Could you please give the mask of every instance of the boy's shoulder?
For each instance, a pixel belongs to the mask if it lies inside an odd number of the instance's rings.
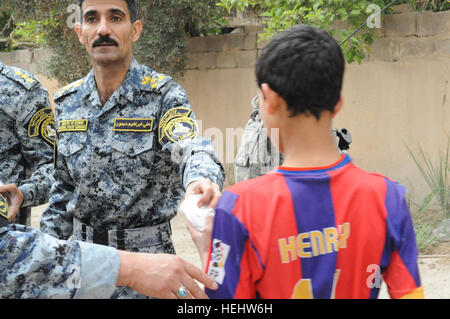
[[[348,186],[347,190],[355,190],[363,194],[367,192],[375,192],[384,196],[395,197],[402,201],[407,191],[405,187],[397,181],[381,173],[371,172],[365,170],[352,163],[349,168],[348,172],[343,176],[345,181],[340,186]]]
[[[267,187],[270,187],[270,183],[274,182],[276,180],[280,178],[276,173],[270,172],[266,174],[252,179],[239,182],[227,188],[226,191],[230,192],[238,196],[245,194],[252,194],[257,193],[261,191],[267,190]]]

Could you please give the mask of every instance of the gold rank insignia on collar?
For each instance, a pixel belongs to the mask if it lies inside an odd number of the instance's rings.
[[[76,132],[87,131],[89,121],[86,119],[82,119],[78,120],[63,120],[59,121],[58,128],[58,133],[65,132]]]
[[[15,75],[21,78],[27,82],[31,85],[35,83],[35,79],[32,77],[26,74],[19,70],[18,70],[14,72]]]
[[[54,100],[57,100],[62,97],[76,90],[83,84],[84,80],[85,79],[80,79],[64,87],[55,93],[54,98]]]
[[[154,119],[152,118],[145,118],[141,119],[137,118],[116,118],[114,122],[114,126],[113,130],[117,132],[151,132],[153,131],[153,127]]]
[[[150,85],[152,89],[156,89],[158,86],[158,84],[166,78],[164,75],[159,75],[154,77],[148,76],[144,77],[142,81],[142,85]]]
[[[0,218],[6,218],[4,219],[8,220],[8,206],[6,198],[2,195],[0,193]]]

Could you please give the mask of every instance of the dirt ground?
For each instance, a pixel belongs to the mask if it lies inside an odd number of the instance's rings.
[[[429,255],[419,255],[419,261],[418,261],[422,284],[424,288],[426,299],[450,299],[450,241],[436,245]],[[189,233],[186,228],[186,219],[182,214],[178,214],[172,221],[173,239],[177,254],[198,267],[201,267],[200,259],[191,238]],[[32,209],[32,226],[39,229],[39,218],[46,206],[37,207]],[[381,289],[379,299],[389,299],[385,283],[383,283]]]

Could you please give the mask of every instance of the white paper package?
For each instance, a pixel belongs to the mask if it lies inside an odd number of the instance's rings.
[[[214,209],[206,206],[199,208],[197,205],[198,201],[201,199],[202,195],[191,195],[186,198],[181,204],[178,211],[182,212],[189,221],[195,228],[201,232],[203,232],[205,221],[207,217],[214,214]]]

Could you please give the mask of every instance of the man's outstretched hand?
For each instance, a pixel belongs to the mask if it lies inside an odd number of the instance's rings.
[[[220,186],[207,179],[202,180],[196,181],[189,184],[186,190],[185,198],[191,195],[201,194],[202,196],[198,203],[198,207],[208,206],[212,208],[216,207],[221,196]]]
[[[121,260],[121,265],[117,282],[117,286],[127,286],[132,288],[138,292],[145,295],[162,299],[207,299],[208,297],[195,281],[196,280],[203,284],[208,288],[214,290],[218,288],[217,284],[201,270],[192,264],[175,255],[163,254],[134,253],[123,251],[119,251],[119,255]],[[178,292],[181,287],[186,288],[186,296],[180,296]]]

